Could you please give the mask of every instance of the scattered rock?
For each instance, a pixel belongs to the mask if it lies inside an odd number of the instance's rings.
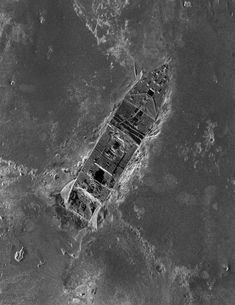
[[[24,249],[23,246],[20,250],[15,252],[14,258],[17,262],[21,262],[23,260],[24,256]]]
[[[46,261],[41,261],[41,259],[37,265],[37,268],[39,268],[46,263],[44,262]]]
[[[192,7],[192,3],[189,1],[184,1],[183,6],[187,8],[191,8]]]

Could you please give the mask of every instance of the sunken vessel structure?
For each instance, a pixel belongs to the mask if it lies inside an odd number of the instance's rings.
[[[109,118],[88,158],[84,161],[76,178],[68,183],[60,192],[60,201],[61,207],[76,218],[82,228],[89,226],[93,228],[97,228],[98,215],[100,210],[104,207],[113,191],[118,185],[122,175],[128,164],[140,147],[144,139],[150,135],[156,128],[156,124],[161,106],[168,86],[169,78],[169,68],[167,63],[148,73],[141,72],[135,83],[129,90],[124,97],[118,104]]]

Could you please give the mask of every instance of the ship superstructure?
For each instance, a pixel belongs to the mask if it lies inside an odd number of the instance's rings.
[[[156,122],[167,86],[169,78],[168,73],[168,65],[164,64],[159,68],[154,70],[149,73],[144,73],[137,83],[134,85],[119,104],[103,130],[88,158],[85,161],[77,177],[62,189],[61,194],[64,208],[80,219],[84,226],[91,224],[96,227],[98,213],[101,208],[105,204],[115,188],[118,184],[121,176],[134,154],[137,152],[144,138],[150,134],[156,126]]]

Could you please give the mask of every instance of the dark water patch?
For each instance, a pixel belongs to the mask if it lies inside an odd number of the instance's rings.
[[[163,158],[164,162],[174,168],[173,173],[185,177],[185,183],[187,184],[191,182],[198,186],[208,183],[212,179],[219,177],[212,168],[214,166],[209,159],[210,152],[213,154],[217,148],[222,149],[221,156],[226,154],[228,146],[227,139],[219,136],[226,126],[230,119],[233,107],[231,96],[231,89],[227,89],[214,79],[215,75],[215,71],[221,68],[217,62],[219,56],[217,45],[220,43],[208,24],[203,29],[199,26],[196,31],[189,31],[184,37],[185,46],[178,51],[178,62],[176,80],[176,92],[172,103],[175,110],[174,116],[164,132],[164,149],[167,152]],[[195,154],[195,146],[196,142],[203,142],[208,122],[212,122],[216,124],[215,133],[215,147],[202,157],[203,153],[201,155],[204,169],[204,173],[200,172],[200,175],[194,167],[192,155]],[[185,157],[185,162],[179,156],[181,152]],[[190,179],[186,178],[190,175]]]
[[[184,37],[184,47],[178,50],[178,57],[179,61],[177,71],[177,96],[180,100],[181,109],[187,113],[191,110],[194,115],[194,118],[200,120],[202,115],[213,116],[217,118],[220,122],[225,120],[230,115],[232,104],[231,96],[228,95],[232,92],[219,83],[217,83],[215,79],[216,72],[224,67],[220,63],[221,49],[220,42],[216,34],[208,24],[204,23],[194,31],[189,31]]]
[[[135,28],[136,32],[138,31],[137,27],[144,24],[147,18],[149,18],[151,15],[151,10],[153,2],[152,0],[145,1],[139,0],[140,1],[131,2],[126,6],[122,12],[121,19],[122,20],[128,19],[129,25],[132,29],[132,27]]]
[[[21,74],[21,81],[25,83],[31,83],[36,87],[35,92],[29,97],[25,96],[29,104],[30,113],[36,117],[43,118],[48,115],[48,111],[52,111],[61,116],[64,111],[71,119],[72,111],[70,105],[65,104],[66,92],[66,88],[73,79],[84,77],[88,77],[94,70],[102,67],[107,64],[105,58],[102,56],[94,45],[93,38],[73,11],[71,3],[66,3],[62,1],[48,1],[40,5],[40,9],[38,5],[35,1],[31,1],[27,6],[31,8],[27,13],[24,22],[27,22],[27,17],[30,21],[30,26],[33,26],[33,33],[32,42],[24,47],[21,44],[16,50],[19,60],[18,68]],[[44,24],[39,24],[39,13],[41,9],[47,12],[46,19]]]
[[[89,266],[92,265],[94,269],[102,270],[102,280],[98,282],[96,299],[97,303],[104,302],[111,305],[114,299],[116,303],[127,300],[131,300],[131,304],[150,304],[143,301],[149,298],[150,300],[155,293],[150,289],[152,288],[146,266],[146,264],[142,249],[140,249],[141,245],[128,229],[123,228],[117,224],[106,225],[97,234],[95,233],[87,235],[83,242],[82,252],[80,256],[80,264]],[[78,274],[82,273],[82,268],[78,268]],[[71,282],[72,274],[75,272],[71,272],[69,282]]]
[[[147,188],[145,191],[141,190],[138,194],[130,196],[121,208],[124,219],[136,227],[140,227],[144,238],[154,245],[158,248],[158,252],[163,254],[168,251],[169,248],[175,255],[174,257],[178,264],[182,264],[187,266],[196,264],[200,260],[203,247],[203,225],[201,219],[201,209],[197,206],[183,206],[178,204],[175,199],[176,194],[170,194],[166,192],[165,194],[155,194]],[[138,206],[138,208],[144,208],[144,216],[138,221],[133,208],[133,204]]]
[[[128,257],[122,257],[117,251],[113,250],[109,249],[111,250],[107,250],[104,254],[104,259],[106,264],[107,272],[106,276],[108,281],[115,282],[118,284],[121,282],[126,286],[128,286],[128,285],[131,281],[136,280],[135,278],[138,272],[139,267],[137,266],[131,266],[128,262]]]

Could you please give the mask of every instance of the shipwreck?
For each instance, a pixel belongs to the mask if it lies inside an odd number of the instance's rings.
[[[61,206],[67,211],[79,220],[83,227],[90,226],[97,229],[97,219],[100,211],[110,198],[113,191],[117,186],[126,167],[143,142],[144,138],[151,134],[156,127],[159,110],[168,86],[169,76],[169,68],[167,63],[158,68],[148,73],[141,73],[138,80],[127,93],[123,99],[117,106],[107,122],[94,147],[88,157],[84,162],[76,178],[67,184],[60,192],[61,202]]]

